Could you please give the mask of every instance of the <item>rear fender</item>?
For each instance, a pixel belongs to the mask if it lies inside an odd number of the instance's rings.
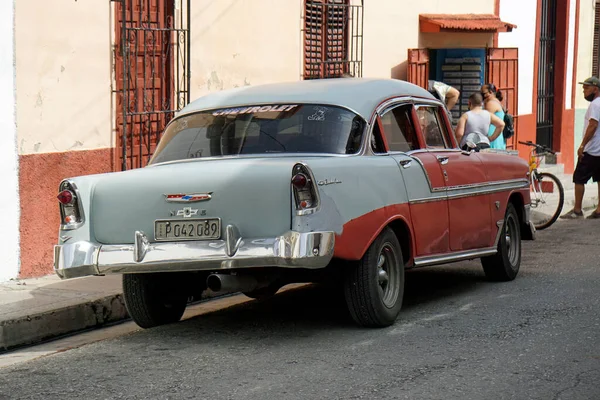
[[[309,215],[293,215],[293,229],[301,232],[312,231],[335,231],[336,237],[334,257],[346,260],[360,260],[371,244],[384,228],[395,220],[402,220],[404,224],[410,224],[410,212],[403,180],[397,164],[393,158],[385,156],[363,156],[322,160],[310,160],[309,165],[314,175],[320,198],[320,204],[317,210]],[[412,254],[412,240],[406,254]]]

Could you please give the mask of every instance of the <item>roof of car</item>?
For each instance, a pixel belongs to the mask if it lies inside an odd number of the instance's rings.
[[[211,93],[191,102],[178,113],[185,114],[192,112],[250,105],[271,104],[324,104],[341,106],[352,110],[367,120],[379,104],[387,99],[398,96],[414,96],[435,99],[428,91],[420,87],[402,80],[390,79],[348,78],[336,78],[334,79],[325,79],[305,80],[294,82],[266,84],[240,87]]]

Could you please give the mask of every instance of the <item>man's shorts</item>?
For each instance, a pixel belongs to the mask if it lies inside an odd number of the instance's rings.
[[[594,156],[587,153],[583,153],[583,157],[578,160],[576,168],[573,175],[573,182],[576,184],[586,184],[592,177],[594,182],[600,181],[600,156]]]

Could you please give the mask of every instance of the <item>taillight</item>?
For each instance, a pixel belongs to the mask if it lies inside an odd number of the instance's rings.
[[[308,178],[304,174],[300,173],[295,175],[292,178],[292,183],[296,189],[301,189],[305,188],[308,182]]]
[[[61,218],[61,229],[65,230],[74,229],[78,227],[83,222],[83,218],[75,185],[67,180],[60,183],[58,198]]]
[[[64,205],[67,205],[72,204],[73,200],[74,200],[74,196],[72,192],[68,190],[64,190],[59,193],[57,197],[60,203]]]
[[[315,211],[319,202],[318,194],[314,179],[311,172],[307,166],[303,164],[296,164],[293,169],[291,182],[292,186],[296,209],[298,215],[304,215],[309,214]]]

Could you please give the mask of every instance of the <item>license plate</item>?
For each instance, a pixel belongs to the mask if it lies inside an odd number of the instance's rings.
[[[220,238],[221,228],[221,222],[219,218],[213,218],[209,219],[170,220],[155,220],[155,241],[161,241],[197,240],[212,240]]]

